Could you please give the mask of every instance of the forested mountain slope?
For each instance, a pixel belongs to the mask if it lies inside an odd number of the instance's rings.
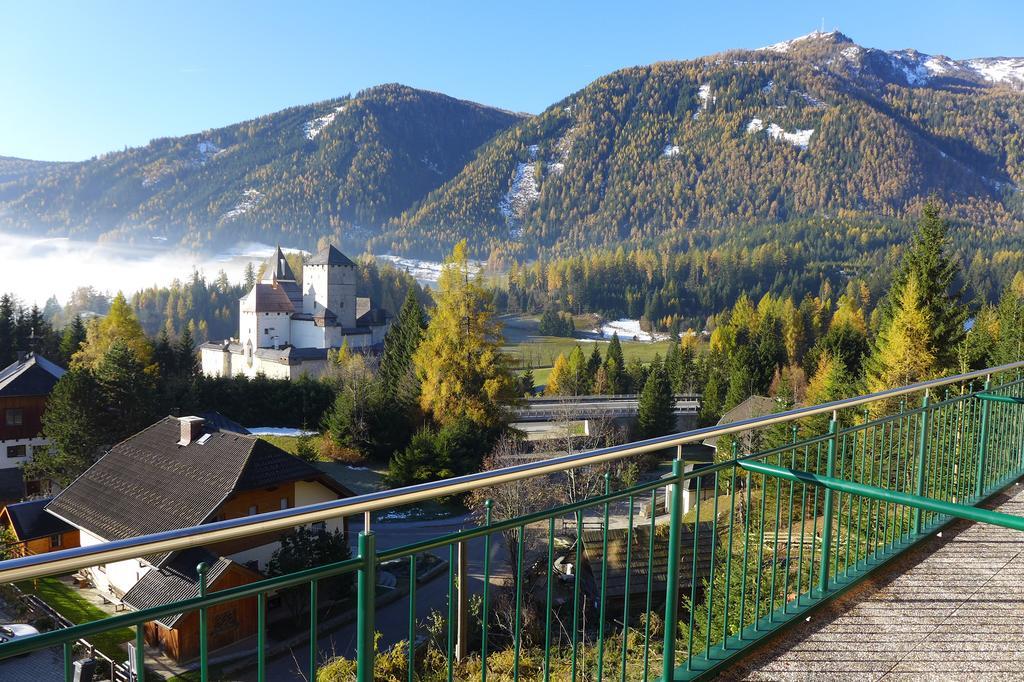
[[[1019,187],[1024,181],[1024,60],[996,59],[960,62],[911,51],[887,52],[859,47],[844,35],[836,32],[816,34],[756,51],[734,51],[688,62],[669,62],[625,69],[608,75],[498,136],[460,173],[396,220],[387,234],[373,241],[378,251],[436,252],[453,240],[467,236],[477,256],[497,250],[528,256],[545,249],[568,254],[583,246],[641,242],[679,233],[694,227],[733,229],[764,220],[782,222],[812,215],[898,217],[915,210],[928,195],[936,194],[952,216],[991,226],[1020,227],[1024,213]]]
[[[156,238],[204,249],[247,238],[313,248],[321,236],[341,237],[346,250],[438,257],[466,237],[473,257],[571,255],[587,248],[688,243],[709,234],[720,244],[754,227],[817,218],[863,225],[912,217],[927,196],[935,195],[953,221],[1010,235],[1024,224],[1024,59],[986,58],[959,61],[909,50],[889,52],[861,47],[839,32],[817,33],[756,50],[731,51],[699,59],[625,68],[599,79],[532,118],[397,85],[380,86],[346,98],[297,107],[243,123],[190,136],[154,140],[151,144],[79,163],[55,165],[0,159],[0,230],[140,242]]]
[[[289,109],[235,125],[183,137],[158,139],[145,146],[107,154],[84,162],[37,168],[22,163],[24,173],[18,174],[13,160],[0,159],[0,229],[136,242],[158,237],[198,248],[250,239],[312,247],[320,235],[344,236],[348,245],[361,248],[367,235],[463,169],[475,149],[499,131],[519,121],[522,116],[441,95],[397,85],[384,85],[344,98]]]

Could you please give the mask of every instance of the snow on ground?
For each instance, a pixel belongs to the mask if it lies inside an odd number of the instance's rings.
[[[262,196],[260,192],[253,188],[249,188],[244,190],[242,198],[233,208],[222,215],[220,219],[221,222],[229,221],[234,219],[249,212],[257,206]]]
[[[836,31],[825,32],[819,31],[814,31],[809,34],[785,41],[779,42],[757,49],[761,51],[770,51],[780,53],[786,53],[797,44],[804,41],[828,37],[838,32]]]
[[[798,129],[793,132],[786,131],[775,123],[768,125],[767,132],[773,139],[782,140],[802,149],[806,149],[809,143],[810,137],[814,133],[814,129]]]
[[[662,156],[669,157],[675,156],[679,154],[681,150],[678,145],[666,145],[662,152]]]
[[[631,319],[621,319],[613,321],[606,321],[593,331],[600,334],[604,337],[610,339],[616,332],[621,340],[654,341],[664,340],[670,337],[666,334],[646,332],[641,329],[639,320]]]
[[[826,107],[826,103],[823,101],[805,92],[800,92],[801,97],[813,107],[818,108],[822,108]]]
[[[537,154],[539,149],[539,145],[529,145],[528,150],[528,161],[517,164],[510,189],[500,200],[498,208],[504,217],[510,230],[510,239],[518,239],[521,235],[520,223],[529,207],[533,203],[539,198],[539,190],[535,175]]]
[[[307,122],[303,126],[303,130],[305,135],[308,140],[314,140],[322,130],[333,122],[337,115],[344,111],[347,106],[343,104],[332,111],[325,115]]]
[[[444,263],[399,256],[390,254],[376,255],[377,260],[390,262],[400,269],[406,271],[422,284],[437,283]],[[471,275],[479,272],[483,266],[482,262],[470,260],[469,264]]]
[[[311,431],[293,428],[279,427],[270,427],[261,426],[257,427],[246,427],[250,434],[260,436],[260,435],[290,437],[299,437],[305,435],[316,435],[317,431]]]
[[[767,94],[771,93],[774,88],[774,81],[770,79],[767,84],[761,88],[762,93]]]
[[[197,144],[197,148],[200,164],[205,163],[212,158],[218,153],[222,151],[222,149],[218,147],[212,142],[207,140],[208,141],[202,141]]]
[[[746,127],[746,133],[753,134],[764,130],[771,138],[787,142],[792,145],[803,149],[807,148],[811,137],[816,129],[797,129],[792,132],[787,131],[775,123],[771,123],[766,126],[763,120],[759,118],[752,118]]]
[[[967,65],[987,81],[995,83],[1008,83],[1019,87],[1024,86],[1024,58],[983,58],[968,60]]]

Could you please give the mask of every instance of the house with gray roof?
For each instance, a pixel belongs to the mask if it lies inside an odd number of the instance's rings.
[[[30,481],[26,482],[22,479],[21,466],[32,460],[34,452],[49,448],[49,442],[42,434],[42,417],[51,391],[65,373],[65,369],[33,352],[20,352],[15,362],[0,370],[0,473],[1,502],[18,501],[27,494],[37,494],[50,490],[48,482]]]
[[[243,430],[230,420],[191,416],[166,417],[115,446],[45,506],[46,513],[78,530],[82,547],[91,545],[348,497],[353,493],[318,468]],[[209,589],[256,581],[280,545],[280,533],[215,544],[187,552],[168,552],[93,567],[83,571],[90,582],[111,601],[138,610],[157,600],[164,604],[199,588],[195,568],[200,559],[210,565]],[[147,625],[147,638],[174,658],[183,659],[193,656],[195,640],[188,619],[168,618]],[[240,623],[232,631],[240,637],[250,633],[247,605],[238,603],[239,612],[224,621]],[[333,519],[318,526],[331,532],[345,528],[343,519]]]

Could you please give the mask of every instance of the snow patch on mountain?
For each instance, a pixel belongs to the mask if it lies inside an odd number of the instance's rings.
[[[382,254],[374,257],[379,260],[391,263],[400,269],[408,273],[420,283],[428,285],[436,283],[439,279],[443,266],[441,262],[411,258],[390,254]],[[468,259],[467,263],[470,274],[475,274],[483,269],[483,262]]]
[[[253,188],[249,188],[243,191],[242,198],[233,208],[222,215],[219,222],[225,222],[233,220],[253,210],[259,203],[262,197],[262,193]]]
[[[679,145],[666,145],[663,149],[662,156],[667,157],[672,157],[678,155],[681,151]]]
[[[801,149],[807,149],[811,137],[816,129],[797,129],[791,132],[787,131],[776,123],[770,123],[766,126],[764,120],[754,117],[747,123],[746,130],[746,134],[753,134],[764,131],[773,139],[783,141]]]
[[[319,135],[322,130],[332,123],[336,116],[344,111],[347,105],[343,104],[325,115],[304,123],[303,130],[306,138],[312,141]]]
[[[804,42],[825,39],[830,39],[842,36],[838,31],[833,30],[828,32],[818,31],[814,31],[810,33],[793,39],[772,44],[764,47],[758,48],[759,51],[769,51],[779,53],[784,53],[788,52],[793,48]]]
[[[505,218],[510,231],[510,238],[517,239],[521,236],[521,223],[528,209],[539,197],[539,189],[535,175],[537,154],[539,149],[539,145],[530,145],[527,149],[529,161],[517,163],[510,188],[499,202],[498,209]]]
[[[986,81],[994,83],[1007,83],[1020,87],[1024,86],[1024,58],[979,58],[967,60],[967,65],[980,75]]]

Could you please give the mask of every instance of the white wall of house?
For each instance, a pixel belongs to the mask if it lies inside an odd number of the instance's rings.
[[[16,439],[0,440],[0,468],[12,468],[20,466],[32,460],[33,451],[37,448],[49,448],[49,441],[44,438],[27,438],[25,439]],[[14,453],[20,451],[20,446],[25,446],[25,456],[13,456]]]
[[[96,566],[88,569],[93,583],[97,589],[118,599],[139,581],[145,573],[153,568],[138,558]],[[83,547],[90,546],[106,542],[101,538],[84,530],[80,530],[80,542]]]

